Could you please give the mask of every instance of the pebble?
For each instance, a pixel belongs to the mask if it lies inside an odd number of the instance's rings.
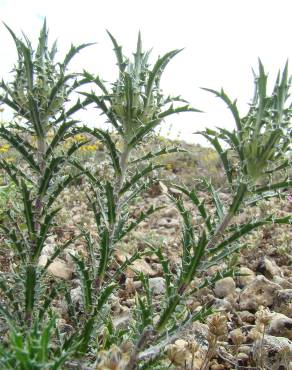
[[[267,258],[269,257],[265,257],[260,260],[258,265],[257,267],[257,271],[259,272],[269,279],[271,279],[275,276],[280,276],[281,278],[282,273],[280,268],[276,263],[274,260]]]
[[[278,291],[281,290],[281,286],[277,284],[272,282],[263,276],[259,275],[254,278],[252,282],[248,284],[245,288],[241,293],[239,297],[239,305],[241,310],[246,310],[255,311],[261,306],[268,307],[272,306],[275,297]]]
[[[292,340],[292,319],[280,313],[274,313],[268,326],[267,331],[268,334],[279,337],[285,337],[291,340]]]
[[[68,266],[65,262],[59,259],[55,259],[48,267],[47,270],[50,274],[58,278],[64,279],[65,280],[69,280],[72,278],[73,270],[70,268]]]
[[[253,350],[252,352],[254,361],[258,364],[262,353],[263,366],[264,365],[266,369],[273,370],[284,369],[288,370],[287,364],[292,357],[292,343],[289,339],[282,337],[277,337],[269,335],[265,335],[264,340],[260,339],[256,340],[253,346]]]
[[[239,288],[243,288],[253,281],[255,274],[253,270],[252,270],[247,267],[241,267],[238,272],[241,274],[246,275],[244,276],[237,276],[235,280],[236,282],[236,284]]]
[[[164,278],[160,277],[149,278],[149,286],[153,293],[157,295],[166,293],[165,292],[165,282]]]
[[[220,280],[215,283],[214,291],[215,295],[219,298],[224,298],[230,295],[234,295],[236,286],[234,281],[232,277],[227,277]]]

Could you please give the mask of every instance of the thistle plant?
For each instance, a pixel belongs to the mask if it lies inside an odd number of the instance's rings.
[[[136,206],[146,190],[160,177],[155,159],[165,154],[182,151],[176,147],[166,147],[142,153],[141,147],[149,140],[155,128],[167,117],[177,113],[198,111],[180,97],[164,97],[159,84],[168,62],[181,51],[174,50],[158,58],[152,68],[148,61],[151,53],[143,52],[140,34],[133,60],[125,57],[115,38],[109,33],[116,57],[119,75],[117,80],[108,85],[98,76],[85,72],[81,75],[67,72],[68,64],[75,54],[89,44],[72,47],[62,63],[55,63],[56,46],[48,48],[48,31],[44,22],[36,52],[25,35],[22,41],[8,28],[15,42],[18,58],[13,81],[9,83],[1,82],[0,101],[13,110],[20,119],[0,128],[0,136],[19,156],[16,164],[1,158],[0,167],[14,185],[17,204],[7,212],[0,225],[6,241],[14,250],[14,263],[12,271],[0,273],[1,300],[0,305],[1,328],[4,339],[0,347],[0,363],[3,368],[35,369],[40,368],[101,368],[107,366],[124,369],[159,369],[164,351],[193,321],[203,320],[213,312],[211,302],[195,311],[185,303],[203,288],[212,287],[221,278],[237,275],[232,256],[242,248],[241,238],[262,225],[291,223],[291,216],[277,218],[272,214],[237,225],[234,217],[246,208],[275,196],[281,196],[281,190],[292,185],[286,173],[292,168],[288,153],[291,141],[291,108],[286,106],[289,95],[288,66],[278,78],[272,96],[267,96],[266,89],[267,78],[261,63],[259,74],[256,78],[256,93],[247,116],[241,119],[235,103],[231,101],[224,92],[213,92],[227,103],[236,121],[236,130],[207,130],[202,133],[215,147],[223,163],[230,200],[226,203],[221,200],[219,189],[205,179],[201,179],[201,186],[212,203],[215,213],[209,212],[204,199],[196,189],[161,182],[163,192],[179,211],[182,225],[178,268],[173,272],[164,249],[146,242],[144,250],[137,250],[122,263],[114,257],[123,240],[143,221],[160,208],[152,206],[136,215],[132,214],[132,207]],[[45,274],[48,267],[74,239],[65,240],[47,260],[44,267],[39,266],[39,259],[48,238],[54,231],[59,210],[56,205],[63,190],[82,176],[90,186],[88,202],[92,210],[97,232],[93,235],[84,227],[79,231],[88,248],[86,256],[71,253],[81,290],[81,303],[78,307],[73,300],[70,283],[51,283]],[[165,293],[157,304],[148,277],[142,273],[137,275],[142,287],[136,291],[130,323],[121,328],[115,328],[112,318],[114,295],[121,292],[126,269],[142,256],[154,254],[160,263],[165,285]],[[103,173],[79,161],[74,154],[91,137],[102,143],[107,154]],[[76,111],[93,103],[110,124],[109,130],[78,125],[71,117]],[[61,297],[69,324],[68,334],[58,326],[54,304]],[[83,100],[79,100],[69,108],[70,94],[84,84],[91,84],[100,92],[79,92]],[[214,339],[202,368],[207,368],[220,334],[212,329]],[[227,267],[206,278],[206,271],[219,264],[228,259]],[[197,209],[201,221],[195,225],[193,213],[185,203],[185,198]],[[84,134],[85,140],[71,143],[75,134]],[[117,347],[127,348],[124,352]]]
[[[119,71],[118,80],[112,84],[110,88],[98,77],[84,71],[84,81],[95,84],[101,90],[101,96],[94,93],[81,93],[89,101],[95,104],[110,124],[113,132],[108,131],[97,128],[91,129],[85,126],[79,128],[78,132],[89,135],[102,142],[107,151],[111,167],[103,179],[81,163],[76,158],[69,161],[86,176],[91,186],[91,193],[88,197],[94,216],[98,233],[98,240],[94,241],[86,230],[83,231],[90,257],[90,263],[86,262],[80,257],[73,257],[76,264],[83,294],[83,308],[86,315],[86,320],[91,320],[92,325],[88,327],[88,339],[97,330],[96,323],[97,317],[103,317],[103,324],[109,333],[112,324],[109,315],[109,298],[111,293],[119,287],[117,283],[127,267],[142,256],[144,252],[136,252],[121,265],[118,265],[114,274],[109,274],[109,270],[113,263],[116,249],[119,242],[144,220],[160,208],[151,207],[147,210],[142,211],[135,220],[129,212],[129,207],[139,197],[141,193],[149,188],[153,182],[153,173],[164,165],[155,165],[151,160],[164,154],[182,151],[178,147],[162,148],[156,151],[142,154],[138,149],[140,144],[147,140],[156,126],[160,124],[164,118],[176,113],[198,111],[190,106],[181,98],[164,97],[159,85],[164,70],[168,63],[180,50],[175,50],[159,58],[151,69],[148,63],[149,52],[143,52],[140,33],[133,62],[123,56],[122,50],[113,36],[109,33],[110,38],[113,44]],[[174,107],[175,102],[183,102],[184,106]],[[108,349],[106,344],[100,344],[100,350]],[[68,294],[68,304],[70,299]]]
[[[134,349],[126,366],[127,369],[146,368],[160,362],[161,352],[166,344],[175,339],[182,329],[195,320],[201,320],[213,311],[209,305],[198,312],[190,312],[185,305],[186,299],[206,287],[212,287],[219,279],[237,274],[233,266],[204,280],[204,272],[214,265],[218,265],[238,251],[242,246],[240,239],[255,229],[269,223],[291,223],[291,217],[276,218],[272,214],[263,219],[247,221],[244,225],[237,226],[232,222],[235,215],[242,211],[245,204],[254,205],[261,199],[271,197],[272,193],[266,194],[266,188],[257,184],[259,177],[251,172],[242,173],[237,171],[235,178],[231,176],[231,161],[219,142],[219,137],[212,138],[213,131],[208,130],[202,134],[212,140],[221,157],[230,186],[231,200],[227,206],[221,201],[219,193],[208,181],[203,180],[204,186],[212,200],[216,212],[212,217],[195,189],[188,189],[182,186],[171,185],[182,193],[180,197],[174,197],[165,185],[164,192],[176,206],[181,215],[183,225],[182,234],[182,249],[180,269],[176,275],[171,271],[162,249],[150,248],[157,256],[163,269],[166,293],[159,310],[155,308],[153,294],[149,286],[149,278],[141,273],[139,277],[146,296],[137,295],[134,322],[127,334],[134,343]],[[112,172],[105,181],[92,173],[75,161],[75,165],[86,174],[91,184],[94,197],[89,199],[94,212],[99,238],[96,246],[90,245],[97,260],[94,277],[88,285],[92,294],[101,292],[115,282],[124,270],[137,258],[141,257],[141,252],[137,252],[132,258],[119,266],[116,275],[109,274],[113,254],[122,238],[156,209],[152,208],[141,213],[135,221],[129,222],[129,205],[149,184],[148,176],[155,168],[152,163],[135,171],[137,165],[165,153],[168,149],[163,149],[155,153],[147,153],[142,157],[136,157],[140,143],[145,140],[153,128],[158,125],[163,117],[177,112],[193,110],[187,106],[176,109],[172,106],[163,110],[163,102],[169,104],[170,98],[165,99],[159,94],[158,83],[153,85],[151,111],[147,105],[150,100],[147,88],[155,70],[160,77],[158,66],[163,66],[162,60],[169,61],[164,57],[160,58],[151,72],[146,69],[148,55],[141,52],[141,42],[139,37],[133,64],[123,57],[121,49],[110,34],[117,57],[120,76],[110,91],[99,77],[95,77],[86,72],[85,77],[101,89],[102,95],[83,93],[88,99],[94,102],[114,128],[114,135],[99,129],[91,130],[85,127],[81,129],[102,141],[107,149],[112,167]],[[281,135],[272,145],[274,156],[270,154],[268,162],[270,174],[277,170],[288,168],[288,162],[279,168],[277,161],[281,159],[277,148],[281,145],[281,155],[287,147],[285,131],[281,131]],[[183,197],[188,198],[197,208],[204,226],[194,226],[191,214],[184,205]],[[286,181],[273,184],[273,189],[279,189],[290,184]],[[112,332],[110,320],[103,315],[108,332]],[[123,335],[110,339],[117,345],[122,342]],[[201,283],[194,288],[193,283],[196,276],[201,276]],[[285,118],[285,127],[290,113],[288,109]],[[144,71],[138,80],[139,71]],[[247,167],[243,165],[243,172]]]
[[[113,172],[105,182],[98,177],[96,179],[93,175],[84,169],[92,185],[92,191],[95,199],[92,205],[99,234],[100,261],[98,271],[98,285],[102,285],[107,267],[115,249],[115,244],[147,217],[155,211],[153,207],[141,213],[134,222],[129,222],[128,205],[144,191],[152,181],[148,179],[151,173],[163,166],[153,164],[152,159],[167,153],[178,152],[180,148],[163,148],[153,153],[149,152],[139,157],[135,155],[140,144],[148,138],[153,129],[159,125],[164,118],[177,113],[199,111],[189,106],[181,97],[164,97],[160,88],[160,81],[164,70],[169,62],[180,50],[171,51],[158,59],[151,69],[148,61],[150,52],[143,52],[141,38],[139,33],[136,51],[133,62],[122,54],[122,49],[112,35],[108,33],[113,44],[119,72],[118,80],[113,83],[110,90],[101,79],[85,72],[84,77],[86,81],[94,83],[101,90],[102,96],[94,93],[82,93],[90,101],[95,104],[111,125],[114,130],[113,135],[108,131],[97,129],[92,130],[86,127],[79,129],[103,142],[108,151]],[[174,107],[175,102],[183,102],[184,106]],[[75,161],[75,165],[82,170],[81,164]],[[119,143],[121,150],[117,149]]]
[[[217,91],[210,89],[204,89],[214,94],[225,102],[232,113],[235,123],[236,128],[232,131],[219,128],[217,131],[208,129],[200,134],[205,136],[217,151],[223,163],[227,178],[230,184],[234,183],[234,179],[243,178],[259,193],[264,191],[260,185],[263,183],[269,184],[269,190],[274,190],[291,186],[291,181],[287,178],[282,182],[273,184],[270,180],[272,175],[286,169],[291,168],[291,157],[288,156],[291,149],[291,139],[292,135],[291,126],[291,102],[289,103],[289,91],[291,84],[291,78],[288,74],[288,61],[286,64],[283,73],[279,72],[271,95],[268,95],[267,89],[268,75],[265,74],[264,67],[259,59],[259,72],[255,77],[255,92],[247,115],[241,118],[237,107],[236,100],[233,102],[223,90]],[[224,149],[221,144],[222,140],[228,146]],[[234,171],[238,176],[233,177]]]
[[[22,351],[21,347],[26,345],[30,346],[38,332],[43,330],[44,339],[35,338],[45,342],[43,348],[45,352],[49,336],[54,327],[43,322],[51,303],[57,294],[56,288],[46,288],[45,271],[53,261],[72,240],[67,241],[55,251],[43,268],[38,266],[38,261],[47,239],[52,232],[57,214],[60,209],[55,207],[56,200],[64,188],[80,175],[65,175],[64,168],[69,159],[81,144],[74,144],[65,152],[61,147],[62,142],[74,134],[73,129],[76,122],[69,117],[84,105],[79,100],[68,109],[70,94],[85,81],[77,75],[67,72],[68,64],[76,53],[88,45],[72,46],[62,63],[55,63],[56,43],[50,48],[48,44],[48,32],[45,21],[40,32],[37,50],[33,49],[30,41],[24,34],[24,41],[16,36],[14,32],[7,26],[16,46],[18,60],[13,70],[13,80],[7,84],[2,80],[0,84],[0,102],[11,108],[19,120],[14,120],[8,125],[0,127],[0,137],[10,145],[11,149],[18,153],[18,160],[15,164],[1,158],[0,167],[16,188],[19,207],[15,206],[6,212],[6,219],[0,226],[7,242],[14,252],[15,266],[14,270],[7,273],[1,272],[0,281],[1,290],[6,302],[0,305],[1,319],[5,318],[10,329],[12,342]],[[15,352],[14,367],[28,368],[20,356]],[[20,332],[24,337],[23,342],[19,338]]]
[[[279,189],[287,187],[292,183],[287,179],[267,184],[258,183],[259,179],[263,182],[279,171],[292,169],[287,157],[290,141],[289,121],[291,117],[291,109],[284,106],[288,96],[287,76],[288,72],[286,67],[282,76],[282,80],[277,79],[277,86],[274,90],[273,116],[276,121],[275,125],[269,120],[265,137],[270,135],[269,141],[270,153],[264,167],[264,159],[266,154],[262,153],[260,173],[246,172],[251,167],[246,165],[247,161],[240,162],[240,155],[244,142],[239,142],[241,133],[234,133],[219,129],[219,133],[214,138],[214,131],[208,130],[202,134],[209,139],[219,154],[224,166],[231,196],[228,206],[221,201],[219,192],[206,180],[202,180],[205,188],[212,200],[216,213],[211,217],[204,204],[204,199],[200,199],[196,189],[188,189],[182,186],[171,185],[182,193],[180,197],[174,197],[167,187],[163,186],[164,191],[177,207],[181,215],[183,225],[182,234],[182,252],[180,269],[176,277],[170,270],[169,264],[162,251],[154,249],[163,268],[166,292],[164,301],[160,303],[159,315],[152,304],[152,295],[146,278],[141,279],[146,293],[145,299],[139,297],[137,302],[140,315],[137,321],[141,338],[147,332],[151,341],[151,346],[145,341],[145,349],[136,354],[136,367],[139,360],[148,358],[146,363],[153,365],[167,342],[175,340],[177,333],[194,320],[201,319],[212,312],[208,306],[204,307],[200,312],[192,312],[186,309],[185,300],[205,287],[212,287],[214,283],[224,277],[236,275],[236,270],[232,264],[224,270],[208,278],[204,278],[204,273],[212,266],[220,264],[242,248],[243,244],[240,239],[255,229],[267,224],[292,224],[291,216],[276,218],[272,213],[260,219],[251,219],[238,226],[234,221],[234,216],[242,212],[245,207],[257,205],[263,198],[267,200],[274,196],[281,196]],[[183,197],[188,198],[198,209],[203,225],[194,225],[191,214],[184,205]],[[231,160],[229,156],[231,149],[233,154],[238,152],[238,162],[235,162],[239,169],[231,178]],[[219,141],[223,137],[232,147],[224,151]],[[261,112],[262,116],[266,118],[270,105],[267,104]],[[201,282],[194,287],[193,282],[195,277],[201,277]],[[261,107],[253,107],[252,116]],[[152,318],[158,315],[159,319],[154,323]],[[282,121],[278,118],[283,111]],[[149,332],[149,324],[153,330]],[[254,162],[259,157],[253,157]],[[233,113],[236,110],[232,105]],[[274,126],[275,132],[271,131]],[[246,117],[243,122],[247,121]]]

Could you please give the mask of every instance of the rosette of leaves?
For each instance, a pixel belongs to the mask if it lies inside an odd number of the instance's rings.
[[[114,51],[116,56],[119,75],[117,81],[113,82],[110,90],[99,77],[95,77],[86,72],[84,77],[93,82],[101,89],[103,95],[97,96],[94,94],[84,94],[96,104],[106,116],[109,122],[116,130],[120,135],[125,143],[129,148],[133,148],[143,140],[149,132],[159,125],[164,118],[176,113],[193,111],[198,113],[198,110],[193,108],[183,99],[179,96],[175,97],[165,96],[160,87],[161,79],[165,69],[168,64],[181,50],[173,50],[158,58],[152,69],[149,63],[150,51],[144,52],[142,46],[141,36],[139,32],[136,51],[133,60],[124,56],[122,52],[122,48],[117,42],[115,38],[108,32],[114,47]],[[176,102],[185,104],[183,106],[175,107]]]

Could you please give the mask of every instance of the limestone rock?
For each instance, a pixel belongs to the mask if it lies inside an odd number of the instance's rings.
[[[136,272],[141,272],[149,276],[154,276],[156,275],[156,271],[152,269],[152,268],[144,259],[141,259],[134,261],[130,268],[129,268],[127,272],[132,269],[138,271]],[[131,275],[131,273],[128,274]]]
[[[267,258],[269,257],[263,257],[265,258],[261,259],[257,267],[257,271],[261,273],[266,277],[269,279],[271,279],[275,276],[280,276],[281,278],[282,273],[280,268],[276,263],[274,260]]]
[[[236,280],[236,285],[241,288],[243,288],[249,284],[250,283],[251,283],[255,276],[255,275],[254,271],[253,271],[247,267],[241,267],[238,272],[241,274],[246,275],[244,276],[237,276],[235,282]]]
[[[124,310],[123,312],[113,319],[113,325],[115,329],[116,330],[127,327],[130,322],[132,318],[129,308],[128,310]]]
[[[237,312],[238,315],[240,319],[243,323],[254,324],[255,322],[255,315],[252,313],[246,310],[242,311]]]
[[[146,261],[144,258],[136,260],[131,264],[131,266],[127,268],[126,272],[127,278],[131,278],[135,276],[135,271],[140,272],[141,272],[146,275],[152,277],[156,275],[157,273]],[[130,255],[124,252],[116,252],[116,257],[119,262],[123,263],[127,260],[125,259],[130,259],[131,257]]]
[[[38,266],[43,267],[45,267],[46,263],[47,265],[48,257],[46,255],[42,255],[39,257]]]
[[[50,264],[47,270],[48,272],[49,273],[56,277],[66,280],[70,280],[72,276],[73,270],[63,261],[57,258]]]
[[[266,307],[272,306],[275,297],[278,291],[281,290],[281,286],[272,282],[263,276],[260,275],[255,277],[253,281],[249,284],[245,288],[240,295],[239,300],[239,305],[241,310],[247,310],[256,311],[260,305]]]
[[[292,282],[291,282],[287,279],[283,278],[279,276],[275,276],[273,279],[273,283],[274,282],[278,284],[282,286],[281,287],[284,289],[288,289],[292,290]]]
[[[276,311],[286,315],[290,318],[292,318],[292,289],[283,289],[278,291],[275,297],[274,302],[274,308]]]
[[[268,326],[267,331],[268,334],[279,337],[285,337],[291,340],[292,340],[292,319],[282,314],[278,313],[274,313]]]
[[[219,310],[217,311],[222,311],[231,312],[233,308],[231,303],[226,299],[221,299],[215,298],[212,305],[214,309]]]
[[[82,291],[81,286],[77,286],[77,287],[71,290],[70,293],[71,299],[73,304],[76,305],[82,305]]]
[[[169,228],[175,228],[179,227],[179,220],[174,218],[162,218],[158,221],[157,225],[160,227]]]
[[[160,294],[164,294],[165,292],[165,280],[161,277],[154,277],[149,279],[149,286],[153,293],[158,295]]]
[[[253,346],[253,352],[252,350],[254,361],[259,364],[260,362],[261,353],[263,356],[263,364],[267,369],[274,370],[282,369],[289,370],[287,366],[292,359],[292,343],[289,339],[282,337],[276,337],[269,335],[265,335],[264,340],[260,339],[256,340]],[[263,345],[263,350],[261,349]]]
[[[167,208],[166,208],[162,214],[163,217],[170,218],[177,218],[179,214],[179,213],[176,207],[169,207]]]
[[[229,295],[234,295],[236,286],[234,281],[232,277],[226,277],[216,282],[215,285],[214,291],[216,296],[219,298],[224,298],[228,296]]]
[[[42,250],[41,255],[47,256],[49,257],[53,255],[55,251],[56,247],[54,244],[45,244],[45,245]]]
[[[207,350],[208,348],[208,341],[209,329],[207,324],[202,323],[198,321],[196,321],[192,324],[191,333],[192,337],[196,339],[195,340],[200,346],[203,350]]]

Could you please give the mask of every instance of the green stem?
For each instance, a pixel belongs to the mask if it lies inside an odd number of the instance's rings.
[[[39,176],[38,183],[40,184],[44,175],[46,167],[45,154],[47,145],[46,143],[46,139],[47,138],[43,137],[42,138],[38,138],[37,143],[37,157],[40,170],[40,174]],[[38,195],[35,202],[35,228],[37,235],[39,234],[40,230],[40,218],[43,208],[43,197],[40,195]]]
[[[230,207],[229,212],[223,217],[214,234],[211,238],[206,247],[206,250],[215,246],[218,241],[220,237],[224,232],[229,224],[236,213],[242,202],[247,190],[247,184],[240,184],[238,188],[237,192]],[[176,295],[170,300],[168,305],[161,317],[155,329],[159,332],[163,330],[171,316],[180,302],[182,297],[183,297],[191,282],[192,281],[183,281],[178,284],[177,290],[178,294]]]
[[[130,154],[130,150],[126,143],[124,143],[124,149],[121,155],[120,159],[120,163],[121,173],[117,178],[116,183],[114,188],[115,196],[115,210],[116,214],[115,223],[111,224],[109,230],[108,249],[109,253],[107,259],[109,260],[112,253],[113,253],[114,249],[115,240],[114,240],[116,232],[117,227],[120,221],[121,215],[121,207],[122,195],[121,197],[120,192],[125,182],[128,165],[128,161]],[[101,287],[104,280],[104,274],[99,277],[99,287]]]

